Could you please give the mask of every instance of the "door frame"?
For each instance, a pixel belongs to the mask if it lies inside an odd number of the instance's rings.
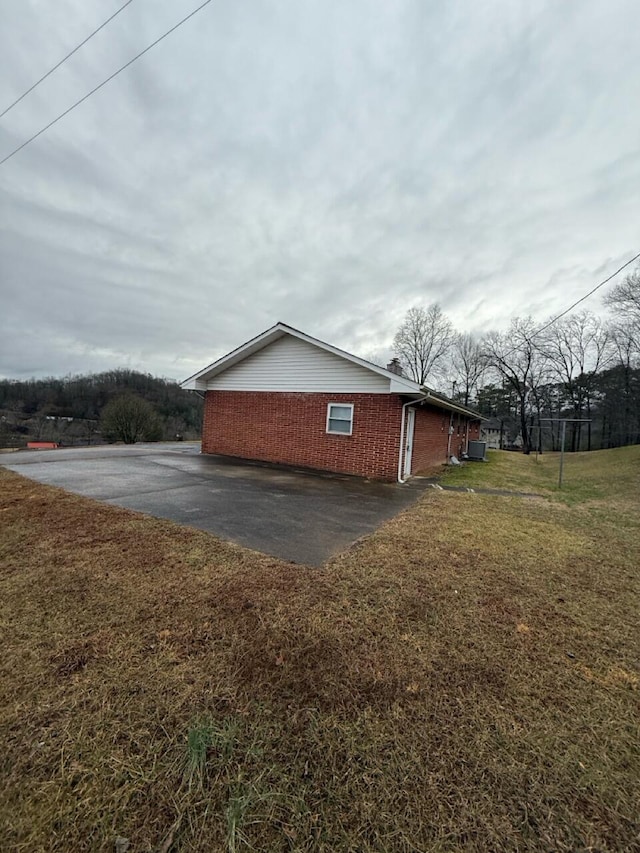
[[[403,479],[408,478],[411,474],[413,447],[415,428],[415,409],[411,407],[407,407],[407,418],[405,436],[404,456],[403,465]]]

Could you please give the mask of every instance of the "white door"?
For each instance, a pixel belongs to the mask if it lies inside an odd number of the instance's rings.
[[[407,420],[405,438],[404,470],[403,475],[403,479],[409,477],[411,473],[412,451],[413,445],[415,418],[415,410],[411,408],[407,408]]]

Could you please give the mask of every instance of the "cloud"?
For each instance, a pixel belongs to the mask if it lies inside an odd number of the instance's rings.
[[[548,2],[427,5],[419,2],[264,2],[249,4],[213,3],[0,169],[2,287],[0,374],[15,377],[89,371],[124,365],[181,379],[280,319],[353,352],[386,356],[397,325],[410,305],[439,301],[461,330],[505,327],[512,316],[532,314],[538,321],[561,310],[636,251],[639,114],[634,108],[640,74],[635,38],[638,10],[633,0],[585,1],[578,6]],[[9,151],[196,6],[184,0],[159,8],[149,0],[138,0],[0,122],[0,154]],[[9,103],[119,5],[115,0],[97,9],[75,0],[61,0],[54,10],[41,0],[29,0],[8,9],[0,40],[7,71],[0,81],[0,104]]]

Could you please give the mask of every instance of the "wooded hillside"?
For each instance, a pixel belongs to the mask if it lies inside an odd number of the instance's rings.
[[[102,442],[99,417],[107,404],[124,394],[139,396],[152,405],[156,418],[152,438],[167,440],[179,437],[186,439],[200,438],[203,399],[193,392],[183,390],[176,382],[125,369],[119,369],[98,374],[21,381],[4,379],[0,381],[0,446],[22,446],[29,440],[50,440],[67,446]]]

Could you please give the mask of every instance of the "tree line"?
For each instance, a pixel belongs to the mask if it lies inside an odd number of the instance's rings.
[[[118,369],[95,374],[41,379],[18,380],[0,379],[0,446],[25,444],[27,440],[46,440],[71,445],[116,440],[130,441],[198,438],[200,434],[203,403],[201,397],[180,387],[176,382],[127,369]],[[131,412],[131,422],[124,434],[121,427],[123,407]]]
[[[530,317],[513,319],[507,331],[478,335],[457,332],[438,304],[410,309],[395,336],[393,348],[404,372],[419,383],[443,386],[453,399],[499,420],[510,443],[516,440],[526,453],[536,446],[558,449],[559,418],[575,419],[569,428],[570,450],[612,447],[640,442],[640,266],[612,289],[605,300],[611,314],[604,319],[584,310],[537,326]],[[196,438],[200,435],[203,401],[197,394],[181,389],[177,383],[128,369],[117,369],[96,374],[29,380],[0,380],[0,446],[25,443],[27,439],[50,440],[70,444],[115,440],[130,442],[159,439]]]
[[[410,308],[395,336],[393,348],[406,374],[421,384],[435,383],[448,389],[452,398],[500,421],[527,454],[533,447],[558,449],[559,419],[572,419],[568,433],[571,450],[603,448],[640,443],[640,270],[640,266],[606,295],[605,303],[610,310],[606,319],[587,311],[581,311],[538,325],[530,317],[513,319],[506,331],[489,333],[481,336],[456,332],[439,305]]]

